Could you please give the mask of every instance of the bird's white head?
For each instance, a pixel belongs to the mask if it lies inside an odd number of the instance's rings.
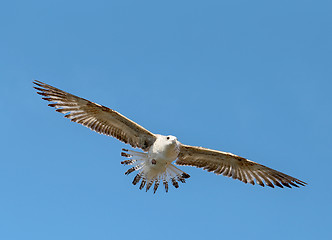
[[[164,155],[173,159],[174,160],[175,160],[179,152],[180,143],[175,136],[169,135],[165,136],[165,135],[156,134],[157,138],[154,144],[153,145],[150,149],[151,153],[158,153]]]
[[[166,142],[169,144],[176,144],[177,142],[177,138],[175,136],[169,135],[167,136],[162,136],[164,137]]]
[[[175,136],[169,135],[165,136],[162,136],[166,139],[165,140],[166,145],[170,146],[170,148],[174,149],[177,153],[178,149],[179,151],[180,143]]]

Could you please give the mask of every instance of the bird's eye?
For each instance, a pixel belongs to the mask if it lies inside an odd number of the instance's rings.
[[[169,138],[171,137],[167,137],[167,140],[171,139]]]

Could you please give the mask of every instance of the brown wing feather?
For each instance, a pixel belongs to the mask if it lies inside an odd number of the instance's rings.
[[[147,151],[156,139],[155,135],[119,113],[111,109],[76,96],[36,80],[34,82],[35,86],[34,88],[38,90],[38,94],[46,97],[42,99],[52,102],[48,105],[57,109],[55,111],[65,114],[65,117],[71,119],[71,121],[79,123],[99,133],[115,137],[121,141],[128,143],[133,147],[137,147]]]
[[[297,187],[306,185],[306,183],[300,180],[285,174],[262,165],[230,153],[208,149],[207,148],[197,147],[185,145],[181,145],[180,152],[176,164],[181,165],[195,166],[212,172],[237,179],[245,183],[255,184],[254,179],[258,185],[264,186],[264,181],[267,186],[273,187],[277,186],[282,188],[284,186],[289,187],[293,186]]]

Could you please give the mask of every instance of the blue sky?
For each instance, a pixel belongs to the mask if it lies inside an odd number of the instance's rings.
[[[331,239],[332,192],[330,187],[332,115],[332,28],[331,1],[123,1],[9,1],[0,3],[0,45],[1,115],[0,122],[2,127],[0,173],[0,239],[66,240],[73,239],[222,239]],[[111,107],[155,133],[176,135],[182,143],[231,152],[284,172],[309,183],[307,187],[296,189],[273,189],[249,185],[195,168],[181,167],[192,177],[178,189],[171,188],[168,195],[159,189],[155,195],[141,191],[131,184],[133,176],[125,176],[120,151],[126,145],[112,138],[100,135],[67,120],[50,108],[35,92],[31,84],[35,78],[95,102]]]

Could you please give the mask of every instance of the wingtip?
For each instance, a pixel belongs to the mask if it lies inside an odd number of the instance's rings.
[[[38,80],[33,80],[33,84],[40,86],[44,84],[44,83]]]
[[[305,186],[309,184],[305,182],[300,180],[296,180],[295,182],[300,185],[303,186]]]

